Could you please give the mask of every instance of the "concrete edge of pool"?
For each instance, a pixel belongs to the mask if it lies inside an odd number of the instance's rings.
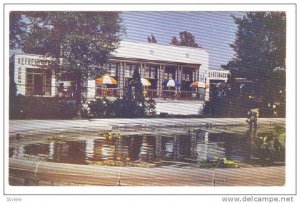
[[[205,127],[207,124],[211,124],[213,126],[232,126],[236,125],[249,126],[246,122],[246,118],[180,118],[166,118],[168,119],[154,118],[147,119],[139,118],[134,119],[104,119],[82,120],[9,120],[9,134],[13,135],[18,132],[37,131],[49,131],[69,129],[79,130],[81,129],[94,128],[106,130],[110,130],[114,127],[155,127],[162,127],[166,126],[171,127],[197,126],[201,126]],[[285,118],[258,118],[258,125],[264,125],[285,124]]]
[[[153,168],[129,167],[100,166],[68,164],[27,160],[22,160],[11,158],[9,160],[10,185],[79,185],[120,186],[282,186],[285,182],[285,166],[242,168],[214,169],[176,168],[168,166]]]

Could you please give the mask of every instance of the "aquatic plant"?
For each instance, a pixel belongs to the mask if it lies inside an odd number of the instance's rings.
[[[239,166],[237,162],[230,160],[229,160],[226,158],[218,159],[220,158],[216,158],[213,160],[203,160],[198,162],[199,167],[202,168],[238,168]]]

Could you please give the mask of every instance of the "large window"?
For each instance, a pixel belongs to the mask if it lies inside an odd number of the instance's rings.
[[[108,63],[110,64],[105,64],[104,66],[106,69],[107,73],[111,76],[117,77],[118,75],[118,64],[116,63]]]
[[[191,70],[183,70],[182,75],[182,81],[192,81],[193,80],[192,75],[193,75],[193,71]]]
[[[174,79],[175,79],[175,71],[177,67],[175,67],[169,66],[171,67],[167,67],[165,68],[164,77],[165,80]]]
[[[157,66],[146,66],[145,69],[145,76],[143,77],[150,79],[156,79],[156,74]]]
[[[140,64],[126,64],[125,69],[125,77],[128,77],[129,78],[133,76],[133,72],[134,72],[136,65],[139,69],[140,68]]]
[[[40,69],[27,68],[26,71],[26,95],[51,95],[51,71]]]

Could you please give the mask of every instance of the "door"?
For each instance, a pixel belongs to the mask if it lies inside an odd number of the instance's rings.
[[[34,94],[37,95],[41,95],[45,94],[43,92],[43,75],[39,74],[35,74],[37,75],[34,75]]]

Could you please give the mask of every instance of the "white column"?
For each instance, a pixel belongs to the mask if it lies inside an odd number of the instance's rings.
[[[21,66],[16,65],[16,60],[15,63],[15,67],[14,67],[15,69],[14,80],[16,84],[16,90],[17,90],[16,94],[25,95],[26,93],[26,86],[25,88],[26,80],[26,68],[20,65]]]
[[[51,78],[52,76],[51,81],[51,96],[56,96],[58,94],[57,89],[57,85],[58,87],[57,81],[55,77],[54,71],[52,71],[52,75]]]

